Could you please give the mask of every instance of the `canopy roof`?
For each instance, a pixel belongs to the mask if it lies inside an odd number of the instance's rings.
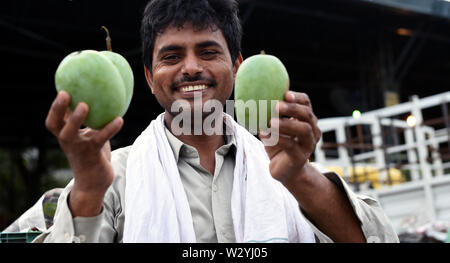
[[[291,89],[308,93],[312,99],[315,112],[320,118],[347,115],[355,108],[364,111],[384,107],[383,91],[392,90],[400,94],[400,102],[405,101],[412,95],[427,96],[449,90],[450,80],[450,49],[449,20],[443,16],[374,3],[383,0],[371,1],[329,0],[311,1],[279,0],[241,1],[240,12],[244,27],[243,54],[245,58],[263,50],[278,57],[286,64],[291,80]],[[114,141],[114,147],[128,145],[162,110],[145,83],[141,59],[139,29],[141,14],[146,1],[89,1],[85,0],[69,1],[20,1],[4,0],[0,12],[0,53],[3,64],[1,77],[2,91],[0,109],[2,113],[2,128],[0,134],[0,147],[19,147],[29,145],[57,145],[53,137],[45,128],[44,121],[50,105],[56,94],[53,80],[55,71],[60,61],[69,53],[77,50],[92,49],[105,50],[105,32],[99,29],[104,25],[111,31],[113,50],[124,55],[133,67],[135,78],[134,96],[129,110],[125,117],[125,125]]]

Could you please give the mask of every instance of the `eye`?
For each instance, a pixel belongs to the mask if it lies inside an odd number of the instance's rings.
[[[170,62],[174,62],[180,59],[180,56],[176,54],[169,54],[164,56],[163,55],[162,60],[165,61]]]
[[[204,53],[202,54],[216,54],[219,52],[215,50],[206,50],[202,52]]]
[[[202,57],[206,58],[207,59],[208,59],[215,57],[218,53],[219,55],[219,52],[215,50],[205,50],[201,52]]]

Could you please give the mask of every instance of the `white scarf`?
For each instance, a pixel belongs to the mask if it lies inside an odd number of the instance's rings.
[[[124,242],[146,242],[195,243],[196,239],[190,208],[179,173],[176,161],[165,133],[163,113],[150,123],[149,127],[138,137],[132,146],[128,157],[126,173],[125,206]],[[300,212],[299,206],[296,200],[285,187],[271,176],[269,169],[269,159],[262,143],[237,123],[230,116],[225,114],[228,125],[232,127],[236,142],[237,149],[231,200],[231,210],[236,242],[315,242],[313,231]]]

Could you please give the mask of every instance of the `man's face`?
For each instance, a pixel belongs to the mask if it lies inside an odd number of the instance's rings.
[[[200,31],[194,29],[191,24],[186,24],[181,28],[170,26],[157,36],[154,45],[152,67],[152,74],[146,69],[146,77],[152,91],[161,105],[165,108],[166,112],[171,113],[171,106],[177,100],[187,100],[193,108],[194,96],[201,96],[203,104],[208,100],[214,99],[219,101],[224,105],[226,101],[231,95],[233,87],[235,75],[242,59],[242,56],[234,62],[231,59],[226,40],[220,30],[212,30],[208,28]]]

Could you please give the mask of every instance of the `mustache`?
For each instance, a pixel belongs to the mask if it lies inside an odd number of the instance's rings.
[[[185,75],[179,79],[174,81],[171,85],[170,88],[172,89],[176,89],[178,85],[183,84],[181,83],[186,83],[198,81],[202,81],[206,82],[209,86],[213,86],[213,87],[217,85],[217,83],[215,79],[205,77],[201,75],[198,75],[192,76]]]

